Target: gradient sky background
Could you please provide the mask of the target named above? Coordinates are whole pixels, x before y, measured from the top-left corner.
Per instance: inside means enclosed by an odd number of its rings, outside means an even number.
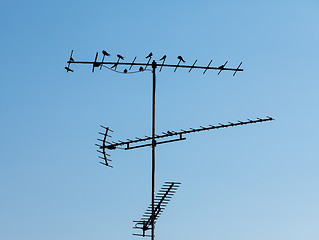
[[[167,53],[167,63],[177,63],[176,56],[182,55],[189,65],[196,59],[205,66],[212,58],[214,65],[220,65],[228,60],[230,66],[236,67],[241,60],[245,71],[234,76],[228,71],[218,76],[213,70],[204,75],[199,71],[173,70],[167,69],[158,74],[157,97],[157,128],[158,132],[258,117],[273,116],[277,121],[189,135],[186,141],[159,146],[157,150],[157,189],[167,180],[183,183],[157,223],[156,239],[175,240],[215,239],[222,240],[276,240],[319,239],[319,141],[318,112],[319,30],[319,0],[297,1],[82,1],[17,1],[2,2],[0,12],[1,37],[0,106],[0,152],[1,156],[0,179],[0,240],[89,240],[109,239],[116,240],[139,239],[132,236],[133,220],[138,220],[150,202],[151,148],[126,151],[117,150],[112,153],[114,169],[106,168],[99,164],[95,146],[100,124],[112,127],[115,140],[147,135],[151,133],[151,74],[147,72],[133,75],[118,74],[105,70],[92,74],[90,66],[73,66],[75,72],[67,74],[64,69],[71,50],[76,60],[93,60],[96,51],[107,50],[114,57],[118,52],[131,61],[136,55],[141,62],[151,50],[157,59]]]

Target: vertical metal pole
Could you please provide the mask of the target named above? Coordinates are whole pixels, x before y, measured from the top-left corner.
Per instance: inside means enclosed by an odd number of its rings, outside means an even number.
[[[156,145],[155,136],[155,102],[156,82],[156,70],[157,64],[154,60],[152,63],[153,86],[152,97],[152,223],[151,236],[151,240],[154,240],[154,232],[155,211],[154,207],[155,189],[155,149]]]

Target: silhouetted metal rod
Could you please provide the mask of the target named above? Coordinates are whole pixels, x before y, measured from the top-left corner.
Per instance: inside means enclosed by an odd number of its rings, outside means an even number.
[[[151,235],[141,234],[133,234],[131,235],[138,236],[147,237],[151,237]]]
[[[153,61],[152,64],[152,91],[152,216],[150,217],[151,221],[151,240],[154,240],[155,236],[155,226],[154,228],[155,220],[155,211],[154,207],[155,195],[155,151],[156,145],[155,136],[156,138],[155,129],[155,106],[156,86],[156,71],[157,65],[155,61]],[[145,70],[147,66],[146,64],[145,68]]]
[[[80,61],[69,61],[66,63],[71,64],[72,63],[79,64],[94,64],[95,67],[97,67],[101,65],[101,64],[106,65],[110,65],[114,66],[116,63],[116,65],[133,66],[146,66],[150,65],[146,63],[126,62],[100,62]],[[165,67],[169,67],[174,68],[178,67],[179,68],[195,69],[199,69],[210,70],[208,69],[216,70],[220,70],[222,69],[220,67],[216,67],[204,66],[186,65],[168,64],[158,64],[158,66]],[[240,71],[244,71],[243,69],[239,68],[224,68],[221,70],[225,71],[234,71],[238,72]]]
[[[165,143],[175,142],[177,141],[186,140],[186,138],[177,138],[179,139],[167,140],[168,141],[155,142],[156,146],[157,145]],[[152,143],[148,144],[145,144],[131,147],[129,146],[124,149],[127,150],[139,148],[148,146],[152,146]]]
[[[179,139],[185,140],[184,139],[182,135],[191,133],[205,131],[223,128],[225,128],[244,125],[258,123],[276,120],[274,118],[266,116],[268,117],[266,118],[257,118],[256,120],[252,120],[248,119],[247,121],[239,121],[235,123],[230,122],[226,124],[222,124],[213,126],[214,125],[209,125],[209,127],[201,127],[197,129],[183,130],[179,132],[171,131],[169,131],[165,134],[155,136],[154,139],[158,139],[163,138],[175,136],[179,135],[180,137]],[[150,140],[153,138],[148,137],[146,138],[140,138],[136,140],[126,141],[119,141],[109,145],[102,146],[102,148],[114,149],[118,146],[129,145],[129,144],[141,142]],[[144,146],[140,146],[134,147],[134,146],[127,148],[127,150],[136,148],[139,147],[150,146],[153,144],[145,144]],[[173,141],[179,141],[174,139]]]

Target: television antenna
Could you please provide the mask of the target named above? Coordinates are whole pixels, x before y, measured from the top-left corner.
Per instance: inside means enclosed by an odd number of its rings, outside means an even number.
[[[222,128],[245,125],[254,123],[258,123],[275,120],[271,117],[263,118],[258,118],[255,120],[239,121],[235,123],[230,122],[216,126],[210,125],[207,127],[200,126],[200,128],[187,130],[182,130],[177,132],[173,131],[164,132],[160,135],[155,134],[155,113],[156,79],[156,70],[159,66],[159,72],[161,72],[163,68],[171,68],[176,72],[178,68],[187,69],[190,73],[193,69],[202,70],[204,75],[209,70],[219,71],[217,73],[219,76],[223,71],[232,72],[234,77],[239,72],[243,71],[241,67],[242,63],[241,61],[236,68],[226,67],[228,61],[221,65],[217,66],[211,66],[212,60],[206,66],[196,65],[197,59],[190,65],[185,64],[186,62],[181,55],[177,57],[177,64],[166,64],[167,55],[163,55],[158,62],[153,59],[153,52],[149,53],[145,58],[147,62],[136,62],[137,56],[131,62],[125,61],[125,58],[119,54],[116,55],[116,61],[104,61],[104,59],[112,55],[104,50],[102,52],[102,60],[98,62],[98,53],[97,51],[93,61],[75,61],[73,58],[73,50],[72,50],[69,59],[65,68],[67,72],[73,72],[74,70],[70,68],[71,64],[92,65],[92,72],[94,72],[96,68],[102,69],[103,68],[119,73],[125,74],[140,73],[146,71],[152,71],[152,135],[141,138],[136,138],[135,140],[127,139],[126,141],[110,142],[106,141],[107,137],[112,137],[108,133],[113,131],[107,127],[101,126],[105,131],[100,133],[103,137],[103,139],[97,139],[102,142],[102,145],[96,143],[102,156],[98,156],[104,161],[100,163],[111,168],[109,155],[105,150],[112,150],[124,145],[126,150],[150,146],[152,149],[152,187],[151,194],[152,198],[151,205],[151,213],[149,216],[149,220],[145,226],[141,221],[137,226],[142,228],[143,232],[142,237],[149,236],[153,240],[155,231],[154,226],[156,218],[155,185],[155,147],[160,144],[185,140],[185,134]],[[145,231],[151,228],[151,235],[146,235]],[[119,66],[125,67],[123,71],[117,70]],[[138,70],[132,70],[134,66],[138,67]],[[157,141],[158,139],[162,139],[170,138],[167,140]],[[145,144],[137,145],[142,142]]]
[[[133,234],[134,236],[151,237],[151,235],[147,235],[145,231],[152,229],[153,223],[155,224],[157,220],[160,216],[172,197],[175,193],[181,183],[177,182],[165,182],[164,184],[157,194],[155,198],[155,204],[156,204],[153,215],[152,204],[151,204],[145,212],[140,221],[133,221],[135,224],[134,229],[140,229],[142,230],[142,234]]]

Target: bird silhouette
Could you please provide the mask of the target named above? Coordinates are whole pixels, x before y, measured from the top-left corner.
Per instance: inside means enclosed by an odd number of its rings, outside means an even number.
[[[139,69],[140,72],[143,72],[144,70],[143,66],[142,68],[141,66]]]
[[[178,56],[177,58],[184,63],[185,63],[184,58],[183,60],[182,56]]]
[[[161,62],[161,60],[165,60],[167,56],[165,54],[160,60]]]
[[[124,57],[119,54],[117,54],[117,57],[120,59],[124,60]]]
[[[227,60],[224,64],[218,67],[220,70],[218,73],[218,75],[223,71],[225,67],[228,62]]]
[[[102,54],[106,56],[110,56],[110,54],[104,50],[103,49]]]
[[[151,58],[153,55],[151,51],[146,58]]]
[[[226,66],[226,65],[228,62],[227,60],[225,63],[225,64],[222,65],[217,68],[222,69]]]

